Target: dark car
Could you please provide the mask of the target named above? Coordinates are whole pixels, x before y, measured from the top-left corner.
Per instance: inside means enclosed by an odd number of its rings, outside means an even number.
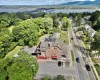
[[[80,63],[80,60],[77,56],[76,61],[76,62]]]
[[[73,37],[70,39],[73,40]]]
[[[62,55],[63,58],[66,58],[66,55]]]
[[[62,62],[60,61],[58,61],[58,65],[59,67],[62,66]]]
[[[87,70],[87,71],[91,71],[91,69],[89,65],[87,63],[85,66]]]

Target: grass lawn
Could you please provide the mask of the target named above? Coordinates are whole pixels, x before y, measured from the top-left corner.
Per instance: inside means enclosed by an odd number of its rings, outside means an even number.
[[[15,27],[14,26],[10,26],[9,28],[8,26],[8,30],[11,32],[13,31],[11,30]]]
[[[92,66],[91,67],[93,72],[95,76],[96,80],[98,80],[98,79],[94,70]]]
[[[100,65],[94,67],[96,68],[96,69],[99,76],[100,76]]]
[[[10,58],[22,48],[22,46],[17,46],[4,57],[6,58]]]
[[[92,58],[91,58],[94,63],[100,63],[100,59]]]
[[[71,51],[72,60],[74,63],[75,59],[74,54],[72,50]]]
[[[64,41],[65,43],[69,43],[68,36],[68,32],[66,31],[61,31],[60,39]]]

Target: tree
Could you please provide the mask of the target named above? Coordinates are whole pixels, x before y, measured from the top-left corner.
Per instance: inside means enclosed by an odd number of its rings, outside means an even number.
[[[97,32],[95,36],[94,35],[94,40],[91,44],[91,49],[94,50],[100,51],[100,46],[97,44],[100,44],[100,32]]]
[[[37,42],[39,38],[39,26],[38,25],[34,23],[34,19],[28,19],[30,20],[26,20],[22,22],[17,26],[13,28],[12,32],[14,39],[14,41],[19,43],[19,45],[27,45],[31,46],[36,45]]]
[[[86,30],[84,26],[81,25],[78,29],[78,31],[83,31],[84,32]]]
[[[20,21],[21,21],[21,19],[17,17],[15,13],[3,13],[5,14],[1,14],[0,17],[0,28],[5,28],[10,26],[15,25]]]
[[[4,54],[7,54],[9,46],[10,46],[12,39],[11,35],[8,29],[4,28],[3,28],[1,29],[0,30],[0,58],[2,58],[6,55]]]
[[[63,27],[66,31],[67,29],[67,28],[71,26],[71,20],[66,17],[63,17],[62,20],[62,29]]]
[[[2,58],[2,61],[0,58],[0,80],[7,80],[7,74],[6,67],[8,66],[4,65],[8,62],[5,62]]]
[[[56,78],[56,80],[65,80],[64,76],[58,75]]]
[[[79,26],[81,25],[81,14],[78,14],[77,16],[76,25]]]
[[[53,22],[52,18],[43,18],[44,22],[44,27],[46,31],[47,34],[48,32],[49,34],[50,30],[52,30],[53,26]]]
[[[100,15],[100,12],[98,11],[94,11],[96,12],[93,12],[89,20],[90,22],[91,20],[92,24],[96,23],[94,22],[97,21],[97,20]]]
[[[39,68],[37,61],[37,59],[28,53],[24,51],[22,51],[15,54],[15,55],[11,57],[11,55],[9,59],[9,57],[7,58],[3,58],[5,59],[0,60],[0,79],[3,80],[33,80],[33,79],[35,76],[38,70],[38,66]],[[2,74],[1,72],[2,70]],[[6,79],[7,78],[9,79]]]
[[[55,19],[53,23],[53,27],[54,27],[58,28],[59,24],[59,19]]]
[[[91,50],[97,51],[96,52],[95,54],[98,55],[96,56],[100,56],[100,46],[97,44],[100,44],[100,32],[97,32],[94,37],[94,39],[91,43]],[[100,57],[98,57],[98,58],[99,58]]]
[[[68,19],[67,17],[63,17],[62,20],[63,25],[62,23],[63,27],[63,28],[67,29],[68,27],[68,21],[67,23]]]

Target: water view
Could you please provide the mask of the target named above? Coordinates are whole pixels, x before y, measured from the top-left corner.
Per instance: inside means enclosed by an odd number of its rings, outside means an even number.
[[[42,10],[43,11],[43,12],[54,13],[60,13],[58,12],[67,13],[77,13],[90,12],[91,13],[96,11],[96,9],[51,9],[49,10]],[[33,10],[35,9],[31,10],[33,9],[4,9],[0,8],[0,12],[7,12],[11,13],[15,12],[13,13],[20,12],[30,11],[35,12],[40,12],[41,10]]]
[[[77,13],[90,12],[91,13],[97,11],[94,9],[51,9],[53,10],[48,10],[48,12],[53,13],[60,13],[58,12],[67,13]]]

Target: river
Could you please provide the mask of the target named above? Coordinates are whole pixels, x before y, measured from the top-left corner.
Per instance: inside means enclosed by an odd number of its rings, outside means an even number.
[[[49,10],[43,10],[44,12],[53,13],[60,13],[58,12],[67,13],[77,13],[90,12],[91,13],[97,10],[93,9],[51,9]],[[0,12],[6,12],[11,13],[15,12],[13,13],[20,12],[30,11],[35,12],[40,12],[36,10],[26,9],[4,9],[0,8]]]

